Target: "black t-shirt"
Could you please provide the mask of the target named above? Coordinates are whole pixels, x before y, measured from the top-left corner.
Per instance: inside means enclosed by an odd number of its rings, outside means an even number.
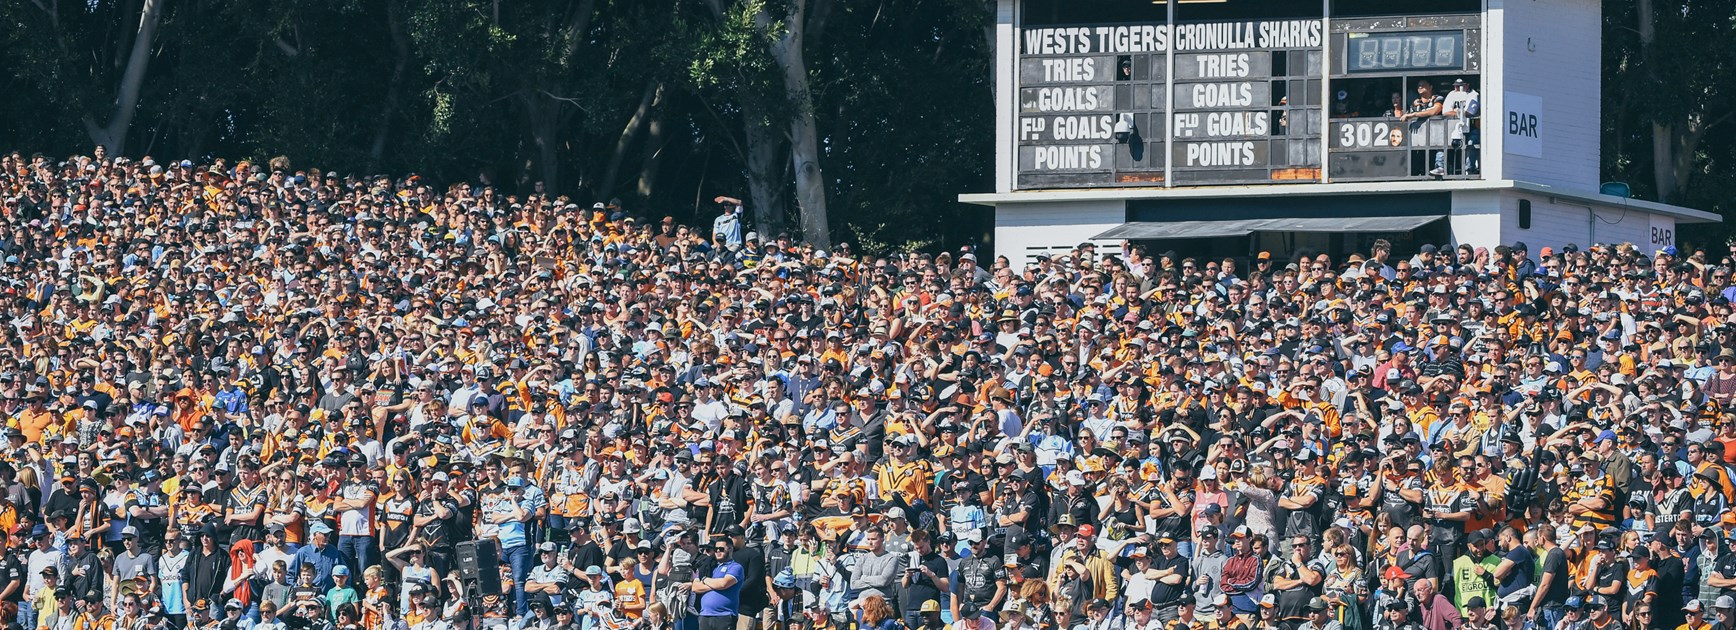
[[[1037,513],[1037,498],[1034,493],[1023,492],[1016,498],[1010,498],[1000,503],[994,513],[995,517],[1009,517],[1021,513],[1025,513],[1025,520],[1008,525],[1030,529],[1026,524],[1037,524],[1041,521]]]
[[[988,555],[968,558],[961,562],[958,570],[960,582],[956,590],[968,601],[979,606],[985,606],[992,600],[995,594],[997,583],[1007,578],[1004,564],[998,556]]]
[[[1600,563],[1595,580],[1596,587],[1600,589],[1606,588],[1612,585],[1621,585],[1628,574],[1629,562],[1622,560],[1615,560]],[[1606,596],[1612,608],[1616,606],[1625,599],[1626,588],[1617,588],[1615,594]]]
[[[1152,569],[1161,571],[1166,570],[1173,571],[1183,577],[1182,581],[1174,585],[1167,584],[1160,580],[1156,582],[1150,595],[1150,599],[1156,607],[1163,607],[1175,604],[1188,591],[1192,581],[1190,565],[1187,558],[1177,555],[1172,558],[1165,558],[1161,554],[1152,560]]]
[[[1177,513],[1157,520],[1155,527],[1157,534],[1167,536],[1178,541],[1186,541],[1191,539],[1191,532],[1190,515],[1183,513]],[[1154,486],[1146,495],[1145,500],[1161,504],[1166,508],[1173,508],[1162,491]],[[1176,493],[1177,500],[1181,502],[1192,502],[1194,498],[1194,491],[1188,487]]]
[[[918,611],[923,602],[930,600],[940,601],[940,592],[937,585],[926,575],[920,572],[912,573],[910,585],[902,590],[899,601],[903,614]],[[937,553],[931,553],[919,559],[921,566],[927,567],[934,575],[945,577],[949,571],[946,560]]]
[[[1425,111],[1443,103],[1445,98],[1438,94],[1434,94],[1428,97],[1419,96],[1413,100],[1408,111],[1412,113]]]
[[[478,493],[472,489],[465,489],[453,494],[453,506],[460,506],[451,522],[450,540],[455,541],[472,540],[474,527],[474,511],[478,504]]]
[[[44,509],[45,514],[50,515],[63,512],[68,513],[75,513],[81,502],[80,494],[75,491],[67,491],[57,485],[50,494]]]
[[[769,605],[769,594],[766,587],[766,565],[762,547],[749,547],[735,551],[733,559],[743,567],[743,583],[740,590],[740,605],[739,614],[752,616]]]
[[[168,519],[164,517],[130,517],[132,507],[153,508],[166,505],[166,498],[160,493],[141,488],[129,491],[126,495],[123,509],[129,516],[131,524],[137,526],[140,531],[141,541],[147,549],[152,548],[160,549]]]
[[[1552,576],[1550,586],[1541,603],[1547,606],[1560,606],[1565,604],[1569,595],[1571,578],[1569,574],[1566,556],[1564,551],[1558,547],[1548,550],[1545,554],[1539,577],[1540,583],[1545,575]]]
[[[636,552],[628,542],[627,539],[618,537],[612,546],[604,551],[607,558],[618,564],[625,558],[636,556]]]
[[[17,587],[14,592],[4,598],[4,601],[13,602],[21,602],[25,596],[26,584],[25,575],[26,571],[25,566],[17,554],[8,553],[0,557],[0,591],[16,581]]]
[[[443,519],[436,518],[420,528],[421,538],[428,547],[437,549],[446,547],[452,544],[453,525],[458,516],[457,504],[452,498],[434,499],[418,502],[415,509],[415,516],[431,517],[437,514],[436,504],[444,504],[448,511],[449,516]]]
[[[587,538],[582,545],[572,552],[573,560],[573,565],[578,571],[582,571],[591,566],[603,567],[605,560],[605,555],[600,546]]]
[[[1320,586],[1310,586],[1303,583],[1292,589],[1277,591],[1278,598],[1277,607],[1279,618],[1289,620],[1300,619],[1306,617],[1306,607],[1309,601],[1321,593]],[[1281,567],[1276,575],[1288,579],[1299,579],[1300,573],[1299,568],[1289,561],[1284,561],[1285,566]],[[1309,567],[1316,572],[1324,572],[1323,559],[1317,558],[1309,561]]]
[[[1714,574],[1727,578],[1736,577],[1736,553],[1731,553],[1727,552],[1720,555],[1715,561],[1713,570]],[[1736,596],[1736,589],[1730,588],[1725,588],[1720,590],[1720,595],[1727,595]]]
[[[1680,625],[1682,617],[1681,607],[1684,603],[1683,598],[1683,588],[1685,580],[1685,564],[1681,556],[1672,556],[1655,560],[1653,564],[1656,571],[1656,584],[1657,594],[1652,607],[1657,612],[1659,620]]]
[[[732,474],[727,478],[718,479],[709,484],[708,491],[710,496],[711,508],[715,513],[707,532],[714,534],[721,533],[727,526],[741,523],[743,511],[749,503],[749,498],[745,480]]]

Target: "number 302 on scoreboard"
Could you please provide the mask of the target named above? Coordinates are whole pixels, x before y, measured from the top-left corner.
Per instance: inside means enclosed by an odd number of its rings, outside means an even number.
[[[1407,146],[1408,128],[1404,123],[1380,121],[1341,122],[1338,126],[1336,143],[1339,148],[1371,149],[1376,148],[1401,148]]]

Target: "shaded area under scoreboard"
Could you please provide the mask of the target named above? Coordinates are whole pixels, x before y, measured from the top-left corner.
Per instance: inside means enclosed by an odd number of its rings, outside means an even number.
[[[1119,240],[1191,239],[1243,236],[1257,232],[1407,232],[1444,218],[1445,214],[1426,215],[1370,217],[1313,217],[1246,219],[1207,221],[1129,222],[1097,235],[1092,239]]]

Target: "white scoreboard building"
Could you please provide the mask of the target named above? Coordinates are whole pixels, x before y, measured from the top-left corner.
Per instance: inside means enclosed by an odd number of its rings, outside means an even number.
[[[1191,257],[1245,257],[1257,252],[1365,252],[1374,239],[1385,238],[1403,253],[1424,244],[1491,246],[1523,241],[1531,247],[1629,242],[1651,252],[1675,244],[1677,229],[1720,219],[1712,213],[1628,198],[1621,186],[1600,184],[1600,3],[1596,0],[1302,0],[997,0],[995,191],[960,196],[966,202],[994,206],[996,251],[1018,265],[1041,253],[1069,249],[1087,239],[1111,246],[1130,240]]]

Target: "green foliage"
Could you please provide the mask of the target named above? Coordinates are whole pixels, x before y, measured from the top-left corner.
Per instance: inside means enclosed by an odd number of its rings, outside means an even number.
[[[1736,95],[1729,86],[1736,67],[1736,0],[1651,1],[1651,46],[1642,42],[1640,0],[1606,0],[1603,4],[1603,179],[1629,183],[1636,197],[1669,202],[1726,215],[1736,211],[1736,178],[1731,174],[1736,165]],[[1665,126],[1679,155],[1674,194],[1661,194],[1653,140],[1659,129],[1653,125]],[[1694,230],[1695,245],[1712,245],[1718,252],[1736,227],[1729,222]]]
[[[301,0],[284,3],[160,0],[163,10],[126,152],[135,156],[254,159],[285,155],[296,165],[350,173],[421,173],[433,181],[487,181],[512,194],[526,194],[539,180],[583,203],[607,188],[638,213],[707,223],[715,194],[746,196],[746,124],[758,124],[782,144],[774,186],[793,199],[785,129],[792,110],[768,47],[783,30],[788,0]],[[805,47],[835,232],[899,244],[951,244],[979,239],[983,214],[955,203],[959,192],[987,190],[992,123],[985,26],[993,5],[979,0],[809,0]],[[108,119],[145,0],[20,0],[0,4],[0,132],[10,149],[57,155],[87,153],[93,143],[82,121]]]

